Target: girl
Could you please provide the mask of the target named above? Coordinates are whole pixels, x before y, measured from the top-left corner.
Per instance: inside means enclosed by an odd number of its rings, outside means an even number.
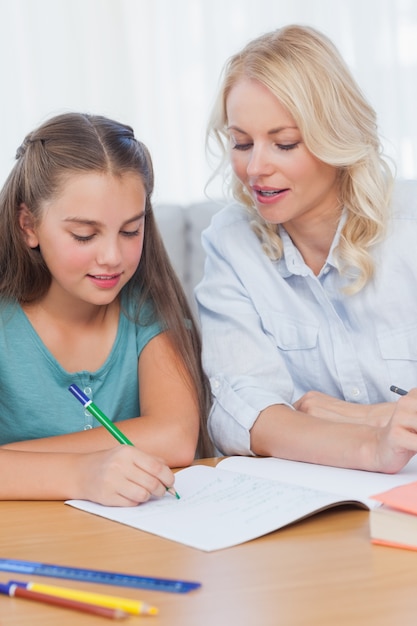
[[[208,395],[200,363],[200,339],[185,297],[169,261],[155,223],[151,202],[154,181],[151,159],[145,146],[135,138],[131,128],[104,117],[71,113],[54,117],[27,136],[17,153],[17,161],[0,194],[0,467],[2,478],[0,490],[1,499],[53,499],[82,498],[109,505],[133,505],[164,493],[175,481],[170,468],[188,465],[197,453],[205,456],[209,451],[205,423]],[[75,382],[121,429],[134,446],[119,445],[83,408],[67,390]]]

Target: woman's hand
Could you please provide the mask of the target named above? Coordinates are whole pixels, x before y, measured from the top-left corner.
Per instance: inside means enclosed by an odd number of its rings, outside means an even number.
[[[404,467],[410,459],[417,451],[417,389],[413,389],[407,395],[400,398],[395,405],[395,409],[391,419],[386,426],[378,430],[377,436],[376,459],[377,471],[382,471],[388,473],[395,473]]]
[[[160,460],[141,451],[133,446],[119,445],[108,450],[78,455],[75,471],[76,490],[77,494],[73,498],[84,499],[108,506],[133,506],[146,501],[153,497],[162,497],[166,492],[166,487],[172,487],[174,483],[174,476],[170,469]]]

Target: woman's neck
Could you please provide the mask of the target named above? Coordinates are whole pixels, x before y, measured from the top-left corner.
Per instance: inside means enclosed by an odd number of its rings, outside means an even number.
[[[314,274],[318,275],[326,261],[337,230],[341,215],[340,211],[334,211],[326,218],[322,217],[316,220],[295,222],[295,221],[290,222],[283,225],[293,243],[299,251],[303,258],[306,265],[310,267]]]

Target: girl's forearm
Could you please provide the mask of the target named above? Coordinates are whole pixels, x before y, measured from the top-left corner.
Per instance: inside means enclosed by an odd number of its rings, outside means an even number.
[[[27,452],[5,449],[0,449],[0,471],[2,478],[0,482],[0,500],[65,500],[71,494],[77,494],[76,483],[79,455],[75,454],[50,453],[46,454],[34,452]]]
[[[155,417],[142,416],[142,417],[117,422],[118,427],[134,445],[143,451],[163,459],[166,464],[171,467],[183,467],[190,464],[194,459],[197,440],[197,435],[194,427],[187,428],[187,425],[174,419],[170,423],[165,419],[159,420]],[[45,438],[15,442],[4,445],[0,449],[30,452],[66,453],[88,453],[112,448],[120,444],[115,439],[104,427],[100,426],[93,429]]]

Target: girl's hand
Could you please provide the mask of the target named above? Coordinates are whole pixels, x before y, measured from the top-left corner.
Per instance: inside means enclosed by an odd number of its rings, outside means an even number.
[[[91,501],[108,506],[133,506],[146,501],[153,497],[162,497],[166,492],[166,488],[174,485],[174,476],[170,469],[160,460],[141,451],[134,446],[124,445],[118,445],[112,449],[78,455],[75,470],[76,480],[75,491],[79,494],[74,497]]]

